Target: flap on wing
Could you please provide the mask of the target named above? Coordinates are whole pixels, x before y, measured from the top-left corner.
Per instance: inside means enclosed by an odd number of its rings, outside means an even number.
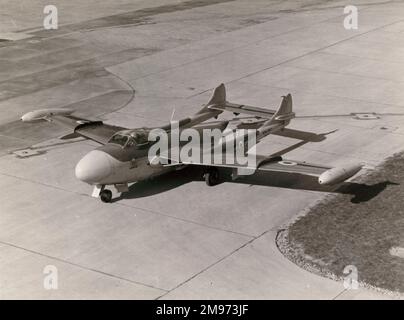
[[[92,122],[80,125],[76,128],[74,132],[79,134],[82,136],[102,144],[106,144],[115,133],[122,130],[126,129],[122,127],[105,124],[100,121],[98,122]]]
[[[81,118],[71,115],[64,116],[56,116],[52,117],[52,121],[54,121],[58,123],[69,127],[73,129],[75,133],[86,138],[97,142],[101,144],[107,143],[112,136],[112,135],[121,130],[125,130],[125,128],[117,126],[105,124],[101,121],[94,121]]]
[[[272,134],[285,137],[301,140],[311,142],[319,142],[325,140],[325,134],[318,134],[310,132],[303,131],[292,129],[284,128],[283,130],[272,132]]]

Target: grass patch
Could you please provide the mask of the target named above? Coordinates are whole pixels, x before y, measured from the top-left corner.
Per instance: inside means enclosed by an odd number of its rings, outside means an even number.
[[[392,248],[404,248],[404,152],[391,157],[369,174],[361,177],[360,182],[369,185],[384,184],[385,188],[375,196],[365,201],[353,201],[352,195],[346,194],[331,195],[311,208],[290,225],[278,238],[278,245],[281,251],[289,258],[306,269],[319,274],[337,279],[342,279],[345,266],[350,265],[357,266],[360,283],[396,292],[404,293],[404,258],[390,254]]]

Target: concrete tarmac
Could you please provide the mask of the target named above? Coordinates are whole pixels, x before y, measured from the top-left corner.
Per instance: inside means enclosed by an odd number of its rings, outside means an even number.
[[[91,197],[92,188],[74,178],[75,163],[98,144],[83,139],[61,140],[57,138],[70,132],[51,124],[22,124],[18,119],[26,112],[39,108],[72,107],[86,117],[98,117],[109,123],[129,127],[155,126],[167,123],[175,106],[175,119],[190,115],[209,99],[213,88],[223,82],[227,85],[228,101],[275,109],[283,95],[292,92],[296,115],[312,117],[293,120],[289,127],[323,133],[338,129],[321,142],[307,144],[286,154],[288,158],[332,165],[355,161],[374,166],[390,155],[403,149],[404,99],[403,81],[404,3],[389,1],[277,1],[257,0],[211,1],[139,1],[53,2],[59,8],[60,24],[58,31],[42,30],[43,1],[3,1],[7,17],[0,25],[0,82],[0,299],[63,299],[67,298],[120,299],[352,299],[397,298],[366,289],[346,290],[342,284],[307,272],[285,258],[275,245],[276,233],[300,212],[333,190],[313,185],[312,180],[290,175],[268,174],[251,181],[230,181],[208,188],[192,168],[132,186],[129,193],[111,204],[105,204]],[[287,148],[297,142],[291,139],[270,136],[257,147],[259,153],[267,154]],[[359,7],[359,30],[345,30],[343,7],[349,3]],[[57,267],[58,290],[46,290],[44,268],[50,265]],[[378,120],[365,120],[330,115],[347,115],[354,113],[378,113]]]

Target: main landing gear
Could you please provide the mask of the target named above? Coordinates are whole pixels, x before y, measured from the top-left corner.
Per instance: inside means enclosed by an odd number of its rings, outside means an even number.
[[[207,168],[203,176],[207,185],[209,186],[213,186],[219,184],[220,182],[220,175],[219,170],[215,167],[210,167],[208,168]]]

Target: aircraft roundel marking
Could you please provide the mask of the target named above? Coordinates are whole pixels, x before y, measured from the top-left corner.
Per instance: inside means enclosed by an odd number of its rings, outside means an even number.
[[[288,166],[292,166],[297,165],[297,163],[292,161],[279,161],[278,163],[282,165]]]

